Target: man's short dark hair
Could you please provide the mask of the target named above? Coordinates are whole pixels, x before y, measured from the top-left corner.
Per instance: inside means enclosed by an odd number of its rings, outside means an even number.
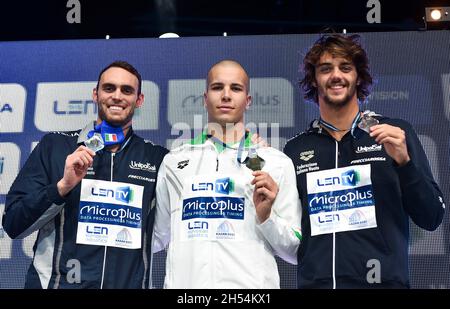
[[[129,63],[125,61],[119,60],[113,62],[103,69],[99,74],[96,88],[98,92],[98,89],[99,85],[102,74],[107,70],[113,67],[116,67],[121,68],[129,72],[137,77],[138,81],[138,93],[136,94],[140,95],[141,93],[141,89],[142,79],[140,73]]]
[[[357,88],[357,96],[360,101],[364,101],[370,93],[370,87],[374,81],[369,71],[369,62],[366,52],[362,47],[360,41],[360,36],[356,34],[347,36],[342,34],[334,33],[322,35],[312,46],[303,59],[303,67],[304,77],[299,83],[304,92],[304,98],[318,103],[318,91],[315,85],[315,69],[321,57],[326,51],[334,57],[341,57],[350,60],[355,65],[358,79]]]

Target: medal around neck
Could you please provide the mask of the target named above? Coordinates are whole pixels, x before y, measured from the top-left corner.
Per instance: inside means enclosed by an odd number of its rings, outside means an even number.
[[[93,136],[85,141],[84,142],[85,146],[95,152],[96,152],[104,148],[104,142],[102,137],[101,134],[97,133],[94,133]]]
[[[247,159],[246,166],[250,169],[254,171],[262,170],[263,167],[265,162],[264,161],[261,157],[258,156],[256,150],[253,148],[251,148]]]
[[[364,114],[361,119],[359,123],[358,122],[358,127],[368,133],[370,133],[370,127],[379,124],[379,121],[376,119],[367,114]]]

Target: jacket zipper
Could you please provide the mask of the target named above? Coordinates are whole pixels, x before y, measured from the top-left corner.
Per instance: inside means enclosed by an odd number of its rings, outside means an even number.
[[[106,260],[107,250],[107,246],[105,246],[104,249],[104,257],[103,262],[102,273],[101,284],[100,289],[103,289],[104,278],[105,272]],[[111,154],[111,158],[110,175],[110,180],[112,183],[113,179],[113,170],[115,153],[112,152]]]
[[[332,261],[332,269],[333,285],[333,289],[336,289],[336,267],[335,263],[336,243],[336,235],[334,231],[333,233],[333,242]],[[338,141],[335,140],[335,168],[338,168],[338,162],[339,154]],[[333,210],[336,211],[335,205]]]

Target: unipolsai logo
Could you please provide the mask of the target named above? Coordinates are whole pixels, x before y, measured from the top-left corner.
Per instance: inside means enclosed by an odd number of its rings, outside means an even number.
[[[130,168],[134,169],[138,169],[150,172],[156,172],[156,165],[152,165],[152,164],[148,162],[144,163],[135,161],[131,161],[129,165]]]
[[[354,152],[359,153],[363,153],[370,152],[381,151],[382,149],[382,145],[374,144],[370,146],[358,146],[356,151]]]

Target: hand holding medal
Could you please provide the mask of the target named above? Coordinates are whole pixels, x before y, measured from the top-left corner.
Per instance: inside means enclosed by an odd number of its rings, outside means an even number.
[[[370,127],[379,124],[379,121],[375,118],[366,113],[364,113],[359,123],[358,122],[358,127],[363,130],[370,134]]]
[[[253,147],[249,150],[249,154],[247,159],[246,166],[253,171],[262,170],[263,167],[265,162],[264,161],[261,157],[258,156],[256,151]]]
[[[85,146],[95,152],[96,152],[104,148],[104,144],[103,139],[100,133],[94,133],[93,136],[85,141],[84,142]]]

